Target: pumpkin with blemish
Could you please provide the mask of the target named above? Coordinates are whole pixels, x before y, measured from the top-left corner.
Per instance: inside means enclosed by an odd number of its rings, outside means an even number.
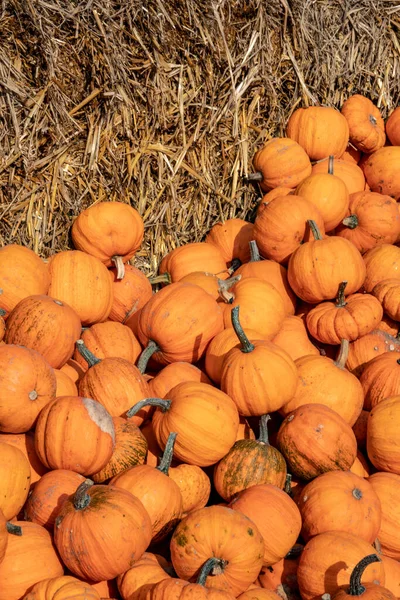
[[[108,269],[112,283],[113,299],[109,320],[119,322],[127,325],[135,321],[135,316],[152,296],[152,287],[149,280],[142,271],[129,264],[125,264],[125,272],[124,276],[121,280],[117,278],[117,269]]]
[[[236,259],[243,263],[247,262],[250,258],[249,243],[253,238],[253,224],[242,219],[236,218],[228,219],[224,222],[216,223],[210,230],[206,237],[205,242],[216,246],[220,251],[226,263],[229,265]]]
[[[359,377],[367,365],[375,358],[385,353],[396,353],[400,352],[400,340],[394,337],[385,331],[377,329],[350,343],[348,356],[346,366],[349,371]]]
[[[13,519],[19,512],[23,506],[28,496],[30,484],[31,471],[29,463],[26,457],[20,449],[16,447],[0,441],[0,509],[7,520]]]
[[[130,328],[120,323],[111,321],[105,321],[107,322],[94,324],[89,328],[84,330],[80,336],[75,340],[82,339],[86,347],[99,359],[110,358],[120,358],[135,363],[142,350],[141,346]],[[83,368],[87,368],[87,362],[76,347],[75,349],[74,358]]]
[[[385,124],[378,108],[374,105],[370,99],[360,94],[354,94],[345,101],[341,109],[341,113],[347,120],[349,127],[349,134],[350,142],[359,150],[365,153],[369,154],[384,146],[386,138],[385,131]]]
[[[368,156],[363,163],[363,169],[366,180],[371,190],[378,193],[391,196],[397,200],[400,198],[400,181],[398,175],[398,166],[400,158],[400,146],[387,146],[379,149]]]

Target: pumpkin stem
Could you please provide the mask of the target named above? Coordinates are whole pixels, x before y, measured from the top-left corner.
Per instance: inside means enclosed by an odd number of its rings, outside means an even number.
[[[216,557],[212,557],[207,560],[202,567],[199,575],[197,580],[197,584],[205,586],[207,578],[210,574],[215,575],[220,575],[224,570],[228,563],[227,561]]]
[[[266,444],[264,445],[269,445],[268,428],[268,422],[271,418],[272,417],[268,414],[260,416],[259,437],[257,441]]]
[[[0,309],[0,317],[4,317],[6,314],[6,310],[5,310],[1,308]]]
[[[335,364],[338,368],[343,369],[345,368],[345,364],[346,364],[349,352],[349,341],[345,339],[342,339],[341,342],[339,354],[335,362]]]
[[[257,243],[255,240],[253,240],[249,242],[250,252],[250,262],[257,262],[261,260],[261,259]]]
[[[168,476],[169,469],[173,458],[174,446],[177,437],[177,433],[170,433],[166,444],[162,459],[161,460],[160,465],[156,468],[164,474]]]
[[[252,182],[260,182],[263,180],[263,176],[261,172],[257,171],[257,172],[249,174],[248,175],[244,177],[245,182],[249,183]]]
[[[284,491],[291,497],[292,497],[292,487],[291,489],[292,475],[289,473],[287,473],[285,483]]]
[[[80,339],[76,341],[76,346],[78,350],[81,355],[86,361],[88,363],[89,367],[92,367],[101,362],[101,359],[97,358],[85,345],[84,340]]]
[[[351,229],[355,229],[359,224],[359,222],[357,216],[354,214],[347,217],[342,220],[342,224]]]
[[[321,240],[323,239],[318,227],[314,220],[307,220],[307,223],[310,228],[313,235],[315,241]]]
[[[229,271],[230,274],[234,273],[242,264],[241,260],[237,258],[234,258],[231,263],[231,265],[228,271]]]
[[[151,285],[154,285],[160,283],[171,284],[172,282],[171,278],[169,273],[165,273],[148,279]]]
[[[76,510],[82,510],[87,507],[90,503],[91,499],[87,492],[87,490],[95,483],[91,480],[87,479],[79,485],[73,497],[73,505]]]
[[[227,302],[229,302],[235,298],[234,294],[228,290],[234,286],[237,282],[241,280],[242,276],[240,274],[225,280],[218,279],[218,292],[223,299]]]
[[[21,527],[10,522],[7,522],[6,524],[7,532],[10,534],[17,536],[22,536],[23,534],[22,529]]]
[[[344,281],[339,284],[338,290],[338,294],[336,300],[336,307],[339,308],[345,307],[346,305],[344,293],[346,287],[348,282]]]
[[[356,565],[351,574],[350,579],[350,584],[348,594],[352,596],[358,596],[362,595],[365,591],[365,587],[361,583],[361,578],[367,566],[373,563],[382,561],[376,554],[372,554],[365,557]]]
[[[157,398],[148,398],[138,402],[127,411],[126,416],[130,418],[135,415],[143,408],[147,406],[155,406],[161,408],[163,412],[168,411],[171,405],[171,401]]]
[[[159,346],[153,340],[149,340],[147,347],[143,351],[140,356],[137,364],[139,371],[143,374],[146,370],[148,362],[154,353],[160,350]]]
[[[114,264],[117,270],[117,274],[116,276],[117,280],[121,280],[124,278],[125,274],[125,266],[124,264],[121,256],[114,256],[110,259]]]
[[[241,351],[244,353],[249,353],[253,351],[255,347],[249,340],[246,335],[240,323],[239,318],[239,306],[237,306],[232,309],[231,314],[231,320],[233,328],[240,342],[241,346]]]
[[[328,174],[333,175],[334,173],[334,156],[332,155],[330,155],[328,159]]]

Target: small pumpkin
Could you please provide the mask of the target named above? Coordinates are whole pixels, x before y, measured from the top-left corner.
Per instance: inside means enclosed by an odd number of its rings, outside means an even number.
[[[378,108],[374,105],[370,99],[360,94],[354,94],[347,99],[344,103],[341,110],[342,115],[346,118],[349,126],[349,134],[350,142],[359,150],[368,154],[374,152],[384,146],[386,138],[385,131],[385,124]]]
[[[369,411],[379,403],[387,398],[393,396],[400,395],[400,359],[398,353],[388,352],[374,358],[368,363],[364,369],[360,377],[360,382],[364,391],[364,410]]]
[[[383,244],[374,248],[373,248],[364,254],[364,260],[366,267],[366,275],[364,283],[364,288],[367,293],[371,293],[375,286],[382,281],[389,279],[400,279],[400,248],[390,244]]]
[[[384,314],[381,321],[377,327],[377,329],[379,329],[385,332],[390,334],[391,336],[396,337],[398,336],[400,327],[400,323],[395,321]]]
[[[152,396],[163,398],[167,397],[171,389],[180,383],[187,381],[191,381],[205,383],[211,385],[211,381],[203,371],[194,365],[184,362],[176,362],[165,366],[149,383],[149,386]]]
[[[212,589],[204,586],[204,582],[208,575],[214,568],[214,563],[212,562],[205,565],[202,569],[196,583],[191,583],[181,579],[165,579],[154,585],[149,586],[148,591],[144,591],[138,595],[134,595],[130,600],[188,600],[192,598],[196,598],[196,600],[235,600],[235,596],[225,591],[218,589]]]
[[[0,441],[0,509],[7,520],[13,519],[20,511],[28,497],[31,473],[29,462],[21,450],[14,446]]]
[[[364,191],[366,182],[363,171],[358,165],[353,162],[350,162],[346,160],[334,158],[334,170],[335,176],[341,179],[345,184],[350,195],[359,192]],[[329,167],[329,158],[324,158],[324,159],[314,164],[312,168],[312,174],[324,173],[328,173]]]
[[[117,277],[117,269],[110,269],[109,272],[112,283],[113,297],[112,305],[109,317],[110,320],[119,322],[128,325],[128,321],[132,325],[135,319],[135,316],[152,296],[152,287],[150,282],[143,272],[129,264],[124,264],[125,272],[123,279],[119,280]]]
[[[193,272],[186,275],[180,280],[183,283],[190,283],[198,286],[208,293],[218,302],[223,302],[224,297],[230,297],[230,293],[229,291],[232,286],[240,280],[240,276],[231,277],[225,280],[221,279],[216,275],[206,272]]]
[[[361,152],[354,147],[351,143],[349,143],[345,151],[341,157],[339,159],[344,160],[357,165],[361,157]]]
[[[396,321],[400,321],[400,311],[399,307],[400,295],[400,280],[396,279],[384,279],[375,285],[372,291],[372,293],[378,300],[381,304],[385,313],[391,318]]]
[[[311,355],[319,355],[320,353],[318,349],[310,340],[307,334],[307,330],[301,318],[297,316],[291,315],[285,318],[277,335],[271,341],[285,351],[294,361],[302,356]]]
[[[69,376],[76,385],[83,376],[86,371],[87,371],[88,365],[83,366],[73,359],[70,359],[60,370]]]
[[[346,589],[341,589],[333,595],[333,600],[351,600],[355,597],[365,600],[396,600],[396,598],[392,592],[386,588],[373,582],[372,583],[361,584],[361,579],[367,566],[376,562],[381,562],[381,559],[375,554],[371,554],[360,560],[360,561],[354,568],[351,574],[349,587]]]
[[[165,579],[169,579],[170,575],[166,572],[167,564],[165,560],[154,554],[145,552],[140,559],[136,561],[127,571],[117,577],[117,582],[118,590],[124,600],[130,600],[134,594],[138,594],[141,590],[148,589],[149,584],[154,584]]]
[[[392,558],[396,560],[400,560],[400,532],[397,526],[400,516],[400,476],[394,473],[378,472],[371,475],[368,480],[375,491],[381,503],[382,519],[379,535],[379,539],[384,555]]]
[[[106,321],[107,322],[94,324],[90,328],[86,329],[79,335],[75,341],[82,339],[85,345],[97,358],[102,359],[110,357],[117,358],[122,358],[133,363],[135,363],[142,350],[141,346],[130,328],[118,322]],[[78,348],[75,348],[74,359],[86,370],[88,366],[87,362],[80,352]]]
[[[258,578],[258,581],[264,589],[271,590],[279,593],[283,589],[298,592],[297,579],[297,571],[299,559],[299,556],[282,559],[273,565],[267,567],[263,567]]]
[[[367,427],[367,449],[368,457],[372,464],[379,470],[400,474],[400,448],[398,432],[398,425],[400,417],[400,395],[396,395],[382,400],[372,408],[369,417]]]
[[[39,459],[35,449],[34,436],[34,432],[30,431],[23,434],[0,434],[0,442],[9,444],[20,449],[27,459],[30,467],[31,476],[30,481],[31,486],[39,480],[43,474],[47,472],[48,470]]]
[[[386,122],[386,133],[388,138],[390,142],[393,146],[400,146],[400,130],[399,126],[400,122],[399,119],[400,113],[399,106],[393,110]]]
[[[363,163],[363,169],[365,177],[371,191],[391,196],[397,200],[400,198],[400,180],[398,174],[398,165],[400,158],[400,146],[387,146],[379,149],[375,152],[369,155]]]
[[[278,600],[281,596],[273,591],[257,587],[257,588],[250,589],[238,596],[238,600]]]
[[[218,275],[221,279],[228,278],[227,265],[221,250],[213,244],[202,242],[193,242],[178,247],[167,254],[162,260],[159,266],[159,275],[168,275],[168,281],[174,283],[178,282],[186,275],[193,272],[206,271]]]
[[[257,215],[273,200],[280,196],[286,196],[294,193],[294,189],[287,187],[283,186],[279,186],[274,188],[265,194],[260,201],[257,208]]]
[[[346,365],[349,370],[359,378],[364,369],[374,358],[387,352],[400,352],[400,341],[384,331],[377,329],[350,343],[348,357]]]
[[[56,394],[55,392],[56,397],[64,396],[66,395],[70,396],[74,396],[78,395],[78,390],[76,385],[72,379],[63,371],[54,368],[54,372],[56,379]]]
[[[253,234],[253,224],[238,218],[229,219],[224,222],[216,223],[209,232],[206,237],[205,242],[212,244],[219,249],[226,263],[230,266],[236,259],[242,263],[246,262],[250,259],[249,246],[249,242],[252,238]]]
[[[77,600],[100,600],[100,596],[96,589],[74,577],[67,575],[43,580],[35,584],[24,597],[23,600],[67,600],[72,597]]]
[[[195,465],[181,464],[175,467],[171,467],[168,474],[170,478],[176,483],[180,490],[182,498],[182,518],[192,511],[204,507],[208,502],[211,490],[211,484],[208,476],[203,469]]]

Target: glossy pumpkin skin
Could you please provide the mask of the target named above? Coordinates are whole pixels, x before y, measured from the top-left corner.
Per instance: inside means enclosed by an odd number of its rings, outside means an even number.
[[[392,352],[396,353],[400,352],[400,341],[384,331],[377,329],[351,343],[349,349],[349,354],[346,366],[350,371],[358,377],[359,377],[368,363],[378,356],[387,352]]]
[[[111,458],[115,444],[115,433],[112,418],[103,406],[94,400],[87,398],[65,396],[57,399],[48,404],[41,412],[38,419],[35,432],[35,446],[37,454],[44,465],[51,469],[64,469],[71,470],[84,475],[95,473],[104,467]]]
[[[117,271],[115,268],[108,271],[112,282],[113,298],[112,307],[109,316],[109,320],[125,323],[139,311],[152,296],[152,287],[148,279],[143,272],[129,264],[125,264],[125,273],[123,279],[117,280]]]
[[[180,361],[193,363],[198,361],[203,354],[210,340],[224,328],[221,308],[209,294],[197,286],[186,283],[176,283],[167,286],[154,295],[141,311],[138,326],[138,332],[139,340],[144,348],[151,339],[161,348],[153,356],[154,360],[163,365]],[[207,247],[213,248],[212,244],[207,244]]]
[[[400,279],[400,248],[396,246],[388,244],[383,244],[368,251],[363,257],[366,265],[366,277],[364,283],[364,288],[366,292],[371,293],[375,286],[382,281],[389,279]]]
[[[63,371],[54,368],[54,372],[56,379],[56,397],[64,396],[66,395],[70,396],[74,396],[78,395],[78,390],[76,385],[72,379]]]
[[[398,598],[400,595],[400,562],[393,559],[384,555],[382,559],[385,571],[385,587],[390,591]]]
[[[75,343],[80,336],[81,330],[81,322],[75,311],[66,304],[47,296],[29,296],[20,302],[11,312],[7,321],[7,329],[5,339],[5,343],[20,345],[36,351],[54,368],[60,368],[71,358],[74,351]]]
[[[106,267],[99,259],[80,251],[64,251],[50,257],[48,267],[51,279],[48,295],[68,304],[78,315],[83,325],[89,325],[106,320],[110,313],[113,299],[112,292],[112,284]]]
[[[369,482],[349,471],[332,471],[319,476],[304,487],[298,501],[302,522],[302,535],[306,542],[311,538],[327,531],[344,531],[351,533],[372,544],[378,534],[381,523],[381,508],[379,498]]]
[[[400,419],[400,395],[396,395],[385,399],[376,404],[370,413],[367,426],[367,449],[368,457],[372,464],[379,470],[400,474],[400,447],[398,433],[398,419]]]
[[[72,597],[77,600],[100,600],[100,596],[94,588],[87,584],[71,576],[60,576],[60,577],[43,580],[33,586],[33,588],[25,596],[23,600],[67,600]]]
[[[79,337],[84,341],[85,345],[96,357],[100,359],[112,357],[115,358],[122,358],[133,363],[135,363],[142,350],[141,346],[130,328],[118,322],[106,321],[108,322],[94,324],[90,328],[83,331]],[[76,348],[73,357],[83,368],[87,369],[87,363]]]
[[[316,206],[323,218],[324,222],[325,231],[330,232],[338,225],[346,215],[349,204],[349,194],[345,183],[332,172],[332,174],[317,174],[311,175],[300,183],[297,187],[295,193],[296,195],[304,198]]]
[[[189,381],[205,383],[211,385],[211,382],[207,375],[196,366],[185,362],[177,362],[166,366],[153,378],[149,384],[150,391],[152,396],[160,398],[167,398],[171,389],[180,383]]]
[[[53,530],[56,517],[62,505],[67,498],[76,491],[77,487],[86,480],[83,476],[71,470],[60,469],[56,469],[44,474],[34,487],[25,505],[24,513],[26,521],[31,521],[44,527],[52,532]]]
[[[375,358],[367,364],[361,375],[360,379],[364,392],[364,409],[369,411],[382,401],[389,397],[395,396],[400,394],[400,356],[394,352],[389,352],[381,355]]]
[[[194,510],[205,507],[209,499],[211,488],[210,480],[204,470],[195,465],[180,464],[169,469],[169,478],[175,482],[179,488],[182,498],[182,518]]]
[[[349,424],[334,410],[322,404],[304,404],[288,415],[283,422],[278,432],[277,441],[278,447],[288,464],[290,472],[303,480],[308,481],[326,472],[338,469],[345,471],[349,469],[353,464],[357,454],[357,444],[355,436]]]
[[[223,223],[216,223],[211,229],[206,237],[205,241],[217,247],[220,251],[226,263],[230,264],[234,258],[238,259],[242,262],[246,262],[250,259],[249,243],[253,238],[253,224],[241,219],[236,218],[227,220]]]
[[[309,158],[303,148],[293,140],[286,138],[274,138],[268,141],[255,155],[253,159],[253,165],[256,172],[261,172],[263,176],[260,186],[263,191],[267,191],[279,187],[287,187],[293,189],[306,177],[311,174],[311,164]]]
[[[301,516],[298,508],[295,503],[284,491],[273,485],[255,485],[239,493],[231,502],[229,507],[244,514],[255,523],[264,539],[264,547],[263,566],[270,566],[283,559],[296,542],[301,530]]]
[[[202,271],[206,271],[218,275],[221,279],[228,278],[227,266],[222,253],[215,245],[203,242],[193,242],[178,247],[168,253],[162,260],[159,267],[159,274],[168,273],[171,282],[174,283],[178,282],[186,275],[193,272]]]
[[[29,463],[27,459],[21,450],[14,446],[0,441],[0,509],[7,520],[11,520],[18,515],[26,500],[29,492],[31,471]]]
[[[399,529],[396,525],[400,516],[400,477],[398,474],[382,472],[377,472],[370,476],[368,480],[374,489],[379,498],[381,503],[382,517],[381,528],[379,534],[379,540],[381,544],[383,554],[396,560],[400,560],[400,536]]]
[[[47,362],[37,351],[15,345],[1,345],[0,350],[0,431],[6,433],[24,433],[33,427],[42,408],[55,398],[56,388],[56,380],[53,370]]]
[[[283,322],[280,330],[277,335],[272,339],[273,343],[288,353],[288,354],[294,361],[302,356],[311,355],[320,355],[319,351],[311,342],[307,334],[307,330],[301,318],[293,315],[294,316],[287,316]]]
[[[342,159],[334,159],[334,174],[344,182],[350,195],[355,193],[364,191],[365,187],[365,180],[364,173],[358,165]],[[312,174],[324,173],[328,173],[329,163],[328,158],[327,158],[313,165]]]
[[[110,486],[95,485],[86,491],[85,500],[86,506],[80,508],[72,496],[64,503],[56,519],[54,531],[55,544],[66,567],[77,576],[94,581],[110,580],[127,570],[134,562],[140,558],[150,543],[151,535],[151,525],[150,518],[140,501],[127,491]]]
[[[120,202],[100,202],[82,211],[74,222],[71,231],[73,243],[76,248],[98,258],[107,266],[113,266],[112,257],[120,255],[124,263],[133,257],[143,241],[144,227],[143,221],[137,210],[128,204]]]
[[[397,240],[400,230],[400,214],[395,200],[389,196],[369,191],[354,193],[350,197],[349,207],[347,213],[341,224],[337,225],[335,234],[345,238],[352,242],[362,254],[379,245],[386,244],[393,244]]]
[[[317,224],[322,234],[324,234],[324,222],[323,217],[317,207],[307,200],[296,195],[280,196],[268,204],[261,213],[257,215],[254,226],[254,238],[262,256],[283,264],[287,264],[292,253],[305,241],[309,241],[312,237],[307,221],[314,220]],[[286,218],[290,213],[290,219]]]
[[[140,559],[135,562],[133,566],[124,573],[117,577],[117,584],[119,592],[124,600],[129,600],[134,593],[138,594],[141,589],[147,589],[151,584],[155,584],[165,579],[169,579],[170,575],[163,569],[166,567],[166,561],[154,554],[145,552]]]
[[[39,480],[43,474],[47,472],[48,470],[40,461],[35,449],[34,438],[34,433],[30,431],[23,434],[0,434],[0,442],[8,444],[18,448],[24,454],[28,461],[30,466],[31,476],[30,482],[31,486]]]
[[[264,542],[261,534],[255,524],[243,514],[228,508],[219,506],[212,506],[194,511],[184,518],[177,527],[172,537],[170,546],[172,563],[178,576],[188,581],[192,581],[196,578],[198,571],[211,556],[227,561],[227,566],[220,572],[206,578],[206,587],[215,588],[230,592],[235,597],[246,589],[257,577],[262,565],[264,550]]]
[[[389,117],[386,122],[386,133],[388,138],[393,146],[398,146],[400,143],[400,122],[399,118],[400,114],[400,110],[396,107]]]
[[[50,283],[50,277],[47,266],[33,251],[25,247],[15,244],[10,244],[0,248],[0,277],[2,289],[0,296],[0,308],[7,312],[4,316],[6,320],[8,315],[20,301],[29,296],[47,294]]]
[[[400,146],[387,146],[381,148],[367,157],[363,164],[364,175],[371,190],[395,198],[396,200],[400,198],[400,180],[398,176],[398,165],[400,158]]]
[[[379,110],[371,101],[369,98],[359,94],[355,94],[348,98],[344,103],[342,107],[341,112],[348,122],[350,142],[358,149],[363,152],[368,154],[374,152],[384,146],[386,138],[385,131],[385,125]]]
[[[396,321],[400,321],[400,311],[399,307],[400,295],[400,280],[396,279],[385,279],[374,286],[372,293],[382,305],[384,312],[391,318]]]

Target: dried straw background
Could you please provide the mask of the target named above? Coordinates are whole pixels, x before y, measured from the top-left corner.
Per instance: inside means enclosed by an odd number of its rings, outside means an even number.
[[[282,134],[289,114],[298,106],[318,103],[339,106],[350,93],[363,92],[377,102],[385,116],[399,103],[400,83],[399,58],[400,2],[392,0],[169,0],[0,0],[0,244],[19,241],[45,256],[69,246],[69,225],[81,209],[98,200],[128,201],[140,211],[146,223],[146,241],[139,261],[147,271],[154,272],[162,255],[178,244],[201,239],[214,222],[224,218],[249,216],[257,201],[256,191],[243,183],[242,177],[250,171],[253,151],[271,136]]]

